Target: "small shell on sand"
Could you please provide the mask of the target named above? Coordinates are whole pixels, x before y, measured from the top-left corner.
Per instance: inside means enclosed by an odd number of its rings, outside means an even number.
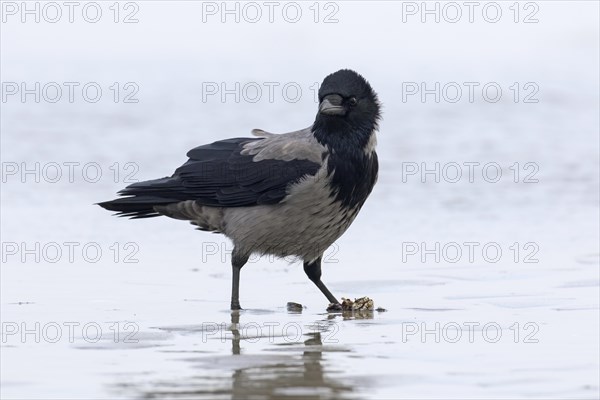
[[[375,311],[382,312],[387,311],[386,309],[379,307],[375,309],[373,300],[365,296],[366,297],[355,298],[354,301],[348,298],[342,297],[341,305],[331,303],[327,309],[329,311]]]
[[[342,309],[346,311],[370,311],[374,310],[374,304],[373,300],[365,296],[366,297],[357,298],[353,301],[350,299],[342,298]]]

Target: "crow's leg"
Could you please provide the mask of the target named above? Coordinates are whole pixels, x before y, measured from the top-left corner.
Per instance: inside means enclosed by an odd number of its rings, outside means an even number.
[[[245,265],[248,260],[249,256],[240,254],[234,249],[232,253],[232,269],[233,273],[232,280],[231,310],[240,310],[241,308],[239,300],[239,290],[240,274],[241,268]]]
[[[335,304],[339,304],[339,301],[335,297],[328,289],[321,280],[321,257],[312,262],[304,262],[304,270],[309,279],[316,285],[327,298],[329,302]]]

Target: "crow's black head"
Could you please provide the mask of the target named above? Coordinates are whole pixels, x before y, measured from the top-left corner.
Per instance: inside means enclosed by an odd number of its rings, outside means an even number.
[[[342,69],[328,76],[324,80],[319,91],[319,110],[313,128],[315,135],[320,142],[330,144],[342,141],[346,144],[357,145],[362,147],[367,144],[371,135],[376,128],[380,117],[380,105],[376,94],[366,80],[359,74],[351,70]]]

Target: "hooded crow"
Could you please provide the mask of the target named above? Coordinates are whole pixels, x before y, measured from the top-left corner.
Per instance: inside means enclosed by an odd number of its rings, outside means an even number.
[[[240,309],[239,294],[240,271],[253,253],[274,255],[280,257],[295,256],[303,260],[305,272],[333,305],[339,307],[339,303],[321,280],[321,261],[324,251],[345,232],[357,215],[373,188],[378,176],[378,160],[375,150],[380,107],[377,95],[362,76],[352,70],[344,69],[325,77],[319,91],[319,109],[314,123],[308,128],[284,134],[275,134],[253,129],[254,138],[231,138],[195,148],[187,153],[188,161],[177,169],[172,176],[133,184],[120,191],[117,199],[100,203],[101,207],[133,219],[161,216],[190,221],[201,230],[222,233],[232,240],[234,247],[232,254],[233,277],[232,282],[231,309]]]

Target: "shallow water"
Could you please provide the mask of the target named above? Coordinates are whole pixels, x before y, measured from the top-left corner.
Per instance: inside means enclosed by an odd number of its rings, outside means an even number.
[[[1,398],[476,398],[599,398],[599,295],[598,6],[595,2],[540,2],[539,24],[485,23],[398,24],[399,3],[340,2],[338,24],[241,24],[199,23],[198,3],[140,2],[139,24],[2,24],[2,82],[97,82],[106,90],[101,102],[3,101],[0,120],[2,165]],[[381,167],[378,185],[350,230],[324,255],[323,280],[337,297],[371,297],[385,312],[346,314],[324,312],[328,302],[304,275],[300,264],[266,257],[252,259],[242,271],[240,312],[229,312],[231,244],[221,236],[194,231],[186,223],[165,219],[133,221],[115,219],[92,203],[108,199],[129,182],[169,175],[191,147],[223,138],[247,135],[253,127],[281,133],[310,125],[316,109],[309,86],[342,66],[357,69],[369,79],[385,104],[378,149]],[[403,82],[497,82],[506,93],[498,103],[402,100]],[[278,96],[272,101],[202,100],[202,82],[297,82],[305,93],[295,104]],[[113,82],[137,82],[139,103],[115,103],[107,95]],[[537,103],[514,102],[509,88],[514,82],[538,84]],[[484,165],[501,168],[500,180],[481,173]],[[301,313],[286,311],[290,300],[305,305]],[[457,164],[463,175],[455,184],[452,177]],[[439,177],[426,173],[440,163]],[[53,182],[55,163],[63,174]],[[77,163],[71,180],[67,163]],[[23,173],[39,164],[39,173]],[[475,168],[471,183],[468,164]]]

